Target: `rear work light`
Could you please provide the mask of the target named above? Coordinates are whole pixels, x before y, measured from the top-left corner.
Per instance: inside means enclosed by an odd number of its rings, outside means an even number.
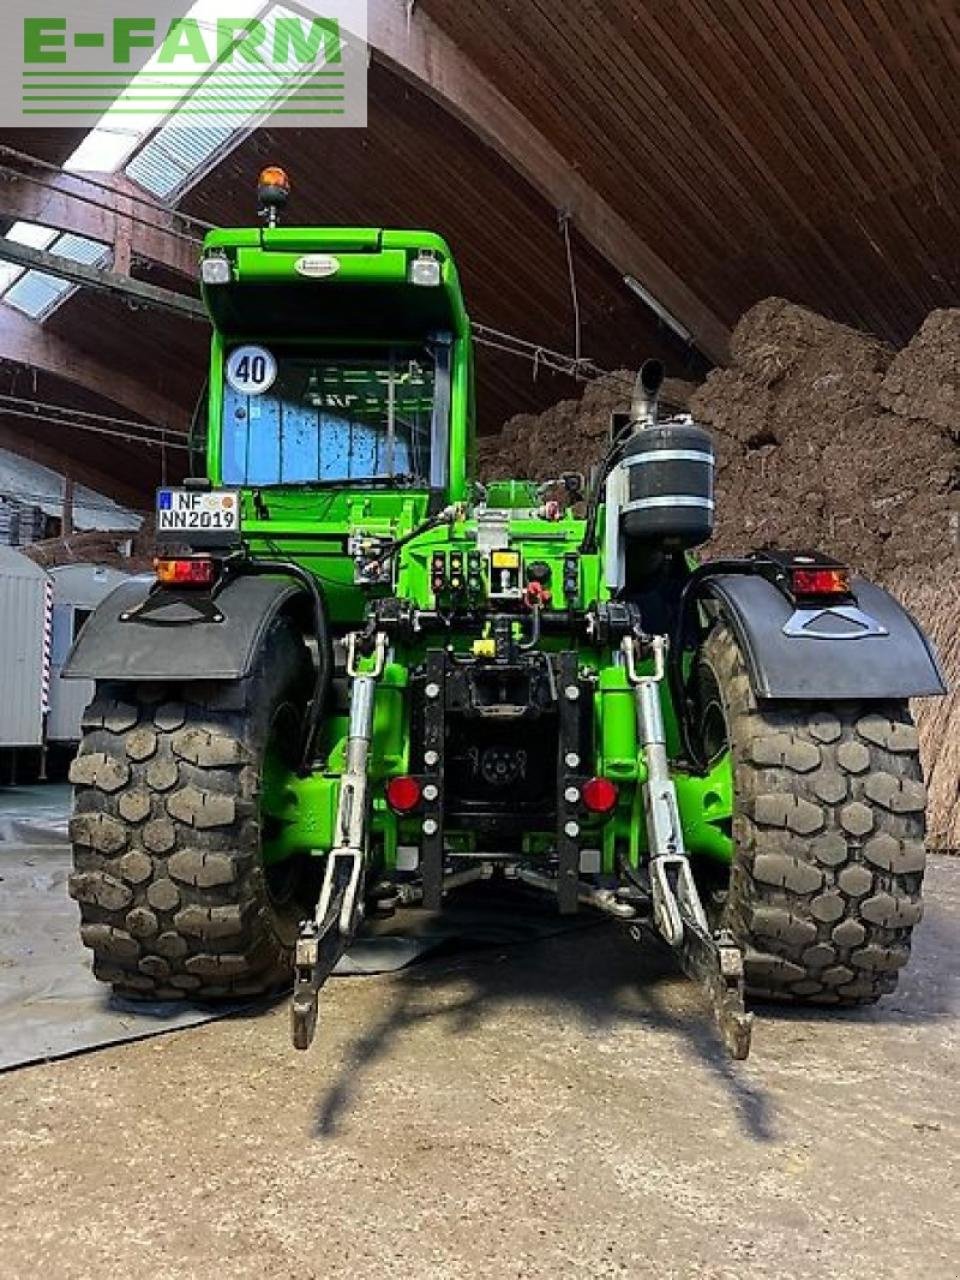
[[[390,779],[386,784],[385,793],[387,803],[394,812],[401,815],[408,814],[415,810],[421,801],[422,793],[421,783],[415,778],[407,775],[402,775]]]
[[[203,259],[201,265],[201,279],[204,284],[210,285],[229,284],[232,279],[232,270],[230,260],[223,254],[211,254]]]
[[[848,569],[837,567],[793,567],[790,571],[792,592],[796,597],[834,597],[851,595],[850,574]]]
[[[593,777],[583,785],[581,795],[582,802],[587,810],[595,814],[608,814],[612,812],[618,802],[618,788],[612,781],[603,777]]]
[[[217,574],[215,561],[209,557],[192,557],[188,558],[158,558],[153,561],[158,582],[165,586],[196,587],[209,587],[215,582]]]
[[[422,287],[438,287],[442,282],[442,263],[428,250],[422,250],[410,265],[409,274],[409,283]]]

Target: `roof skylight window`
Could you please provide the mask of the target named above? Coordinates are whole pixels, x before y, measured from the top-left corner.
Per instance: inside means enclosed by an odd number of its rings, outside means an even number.
[[[78,287],[65,280],[38,270],[25,268],[13,263],[0,262],[0,298],[33,319],[40,320],[48,315]],[[109,246],[74,234],[62,233],[39,224],[16,222],[6,234],[5,239],[37,249],[47,249],[52,253],[74,262],[90,265],[103,265],[110,256]]]

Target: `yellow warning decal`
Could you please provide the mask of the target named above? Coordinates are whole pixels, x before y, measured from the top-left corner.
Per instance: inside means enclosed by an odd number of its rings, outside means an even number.
[[[494,550],[491,554],[491,564],[494,569],[517,569],[520,565],[520,556],[519,552],[507,550]]]

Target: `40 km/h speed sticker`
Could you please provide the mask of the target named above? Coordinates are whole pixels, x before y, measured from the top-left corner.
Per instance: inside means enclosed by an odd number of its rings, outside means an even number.
[[[254,345],[244,345],[231,352],[226,365],[226,375],[228,383],[232,389],[240,394],[249,396],[260,395],[271,389],[277,375],[277,362],[271,352],[265,348]]]

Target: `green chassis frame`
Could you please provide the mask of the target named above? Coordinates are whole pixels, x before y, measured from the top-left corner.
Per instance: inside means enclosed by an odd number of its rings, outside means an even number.
[[[314,229],[214,230],[207,237],[203,254],[229,260],[231,280],[202,290],[213,322],[206,429],[207,473],[214,486],[220,483],[225,353],[236,343],[372,348],[419,340],[440,330],[450,337],[449,473],[445,492],[436,496],[422,490],[283,488],[241,492],[244,543],[252,557],[293,560],[314,575],[325,597],[331,621],[339,633],[362,626],[368,602],[385,591],[358,585],[344,541],[353,533],[393,539],[412,533],[424,521],[432,499],[463,504],[473,495],[473,351],[455,264],[443,239],[427,233],[358,228]],[[595,675],[595,756],[586,771],[612,779],[620,789],[617,810],[606,820],[585,821],[584,840],[600,847],[603,875],[615,875],[618,858],[637,868],[647,853],[640,786],[647,775],[642,750],[638,749],[634,695],[615,649],[579,648],[580,668]],[[262,857],[268,866],[302,853],[324,854],[332,847],[347,731],[347,716],[333,714],[322,720],[317,754],[323,768],[303,778],[272,752],[265,763],[261,802],[266,832]],[[385,874],[395,869],[398,845],[418,841],[418,821],[394,815],[383,798],[383,782],[410,769],[409,673],[424,657],[425,647],[396,647],[377,688],[371,761],[373,854]],[[485,503],[507,515],[510,544],[526,562],[546,562],[556,583],[582,540],[584,524],[568,514],[558,521],[536,518],[537,492],[527,481],[502,481],[488,487]],[[729,754],[722,755],[706,775],[673,771],[685,841],[690,855],[721,863],[731,862],[732,772]],[[468,553],[476,544],[476,519],[467,512],[462,519],[414,538],[398,557],[393,594],[423,610],[437,605],[430,580],[433,554]],[[578,606],[607,599],[600,554],[579,556]],[[424,255],[440,261],[442,282],[431,289],[409,283],[412,262]],[[523,853],[535,860],[548,854],[556,832],[545,829],[524,836]],[[676,718],[665,684],[660,693],[671,759],[679,753]],[[326,255],[337,264],[335,274],[322,279],[303,275],[303,261],[312,255]],[[472,831],[445,831],[451,850],[471,853],[477,842]],[[447,642],[464,655],[477,635],[453,630]],[[560,647],[544,639],[543,650]]]

